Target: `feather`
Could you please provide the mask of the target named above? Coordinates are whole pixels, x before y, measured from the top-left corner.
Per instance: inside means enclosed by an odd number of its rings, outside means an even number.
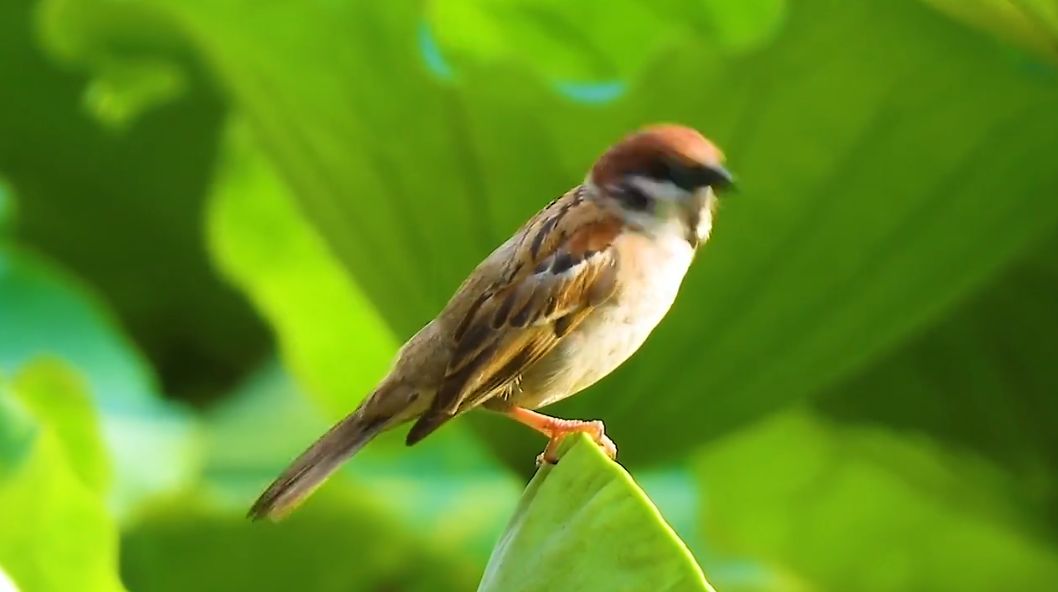
[[[254,503],[247,514],[253,521],[264,518],[279,519],[285,516],[314,491],[345,461],[393,423],[393,418],[386,415],[368,411],[375,397],[388,395],[390,400],[399,395],[389,390],[384,389],[375,392],[355,411],[341,420],[300,455],[269,486]]]
[[[528,223],[501,280],[490,286],[466,313],[455,335],[452,357],[429,410],[421,416],[408,434],[407,442],[411,444],[423,438],[448,420],[498,394],[508,392],[526,371],[545,357],[597,306],[612,294],[616,285],[617,254],[612,244],[621,229],[621,221],[584,196],[584,189],[578,188],[550,205]]]

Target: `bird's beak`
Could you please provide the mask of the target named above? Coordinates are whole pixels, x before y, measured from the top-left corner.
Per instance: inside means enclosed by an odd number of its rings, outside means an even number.
[[[738,191],[734,176],[731,172],[721,165],[715,164],[706,167],[709,177],[708,185],[713,188],[715,193],[737,193]]]

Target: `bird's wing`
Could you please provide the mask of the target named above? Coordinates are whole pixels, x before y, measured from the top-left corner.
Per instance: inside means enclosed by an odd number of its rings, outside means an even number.
[[[621,221],[575,190],[552,203],[526,225],[500,278],[481,294],[467,312],[454,334],[453,354],[431,407],[418,421],[409,433],[408,442],[412,443],[424,437],[450,418],[515,385],[522,374],[547,354],[597,306],[611,296],[616,286],[617,257],[614,241],[621,229]]]

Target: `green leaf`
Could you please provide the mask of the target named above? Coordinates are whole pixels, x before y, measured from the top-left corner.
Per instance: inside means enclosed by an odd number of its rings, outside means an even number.
[[[35,364],[18,374],[13,384],[0,384],[0,483],[0,506],[4,512],[3,527],[0,531],[0,569],[21,589],[39,591],[85,590],[94,592],[123,589],[117,575],[117,529],[106,508],[103,483],[106,461],[87,394],[80,388],[78,378],[63,365],[54,363]]]
[[[156,395],[156,386],[147,366],[128,341],[116,328],[116,324],[99,301],[77,280],[40,257],[3,244],[0,248],[0,326],[6,327],[4,339],[0,340],[0,369],[12,372],[39,355],[50,355],[62,358],[83,371],[96,403],[128,407],[149,404]]]
[[[109,463],[90,398],[86,394],[83,382],[61,362],[54,360],[40,360],[26,365],[16,377],[12,389],[21,402],[36,419],[38,423],[48,425],[61,444],[70,466],[77,474],[82,483],[98,494],[105,494],[110,485],[110,472]]]
[[[6,329],[0,343],[0,372],[13,372],[39,357],[57,358],[74,367],[83,375],[93,408],[101,417],[101,428],[114,471],[115,487],[111,490],[112,500],[119,511],[125,512],[150,495],[184,486],[192,471],[195,460],[193,427],[185,410],[174,404],[162,401],[148,368],[98,300],[73,278],[37,257],[15,249],[0,246],[0,327]],[[78,469],[99,476],[101,468],[78,464]],[[55,406],[41,399],[36,406],[44,413]],[[71,443],[84,440],[81,436],[72,436]]]
[[[373,590],[390,586],[403,590],[467,590],[478,578],[489,551],[517,497],[519,485],[497,462],[483,454],[477,440],[455,431],[443,435],[434,446],[409,450],[400,442],[374,442],[291,517],[279,524],[251,523],[244,515],[252,500],[290,459],[327,427],[326,422],[278,367],[270,364],[204,418],[206,438],[203,478],[194,490],[146,513],[124,537],[123,574],[134,589],[252,589]],[[190,568],[174,576],[166,567],[175,561]]]
[[[1058,149],[1058,81],[1011,59],[988,41],[911,0],[841,3],[813,0],[791,3],[774,38],[755,51],[733,54],[718,51],[710,39],[693,39],[651,62],[616,101],[590,105],[572,103],[524,68],[458,61],[458,86],[433,76],[417,43],[422,16],[416,4],[272,2],[265,10],[241,0],[181,2],[150,0],[159,17],[171,19],[247,121],[311,221],[399,337],[410,335],[433,316],[473,266],[535,210],[581,178],[595,155],[625,132],[648,121],[675,120],[698,126],[728,150],[731,166],[743,181],[744,195],[725,204],[712,239],[687,281],[674,310],[638,356],[590,394],[555,407],[560,415],[605,419],[628,464],[670,457],[856,374],[974,293],[1058,224],[1058,174],[1049,157]],[[514,429],[486,428],[499,453],[524,462],[540,445]],[[115,37],[134,33],[88,26],[86,32]],[[618,21],[633,13],[616,9],[598,17]]]
[[[647,60],[676,35],[672,13],[655,9],[637,0],[618,0],[614,2],[527,2],[519,0],[482,0],[467,2],[440,2],[427,5],[429,31],[436,36],[440,51],[459,60],[472,59],[502,63],[521,62],[553,81],[601,81],[620,80],[644,67]],[[600,13],[614,9],[627,17],[621,20],[598,18]],[[595,21],[600,26],[587,28],[578,25],[586,21]],[[533,47],[534,52],[519,52],[518,47]]]
[[[207,478],[242,485],[231,488],[240,510],[298,453],[329,427],[327,423],[347,414],[386,371],[397,346],[384,323],[292,202],[284,186],[240,125],[233,125],[223,150],[224,158],[209,215],[211,247],[223,271],[246,292],[275,329],[285,363],[303,388],[294,388],[273,370],[254,378],[231,403],[211,414]],[[509,512],[519,489],[515,479],[482,450],[480,443],[470,438],[466,424],[456,425],[437,435],[430,445],[407,449],[399,433],[384,435],[363,451],[342,471],[346,486],[353,483],[401,523],[443,546],[468,550],[483,563],[503,516]],[[303,392],[322,405],[323,417],[305,404]],[[262,442],[255,435],[262,430],[285,436]]]
[[[0,35],[4,48],[0,71],[0,174],[11,187],[18,214],[11,226],[12,238],[57,262],[92,286],[156,369],[168,394],[206,399],[219,386],[226,390],[243,369],[258,362],[268,349],[267,332],[245,304],[219,280],[204,249],[203,208],[210,184],[225,107],[199,71],[190,65],[177,36],[164,33],[165,20],[153,20],[140,2],[63,4],[77,24],[49,35],[47,27],[61,24],[46,17],[47,6],[35,0],[7,0],[0,5]],[[93,26],[127,32],[120,47],[92,45],[92,40],[74,38],[77,28]],[[67,60],[95,67],[96,78],[90,81],[67,65],[50,62],[39,43],[42,32],[58,42],[47,47]]]
[[[479,441],[464,430],[454,429],[441,434],[429,447],[406,448],[401,433],[386,433],[371,443],[320,490],[334,489],[356,497],[408,533],[413,533],[419,543],[461,552],[451,561],[481,568],[505,518],[514,506],[520,487],[518,480],[484,450]],[[242,516],[255,497],[299,453],[329,427],[329,423],[279,368],[271,365],[261,371],[205,418],[206,443],[203,487],[218,506]],[[317,504],[314,496],[305,506]],[[260,433],[272,435],[262,440]]]
[[[123,539],[122,575],[132,589],[166,591],[201,590],[280,590],[347,591],[351,590],[460,591],[471,588],[476,574],[468,569],[463,571],[443,553],[418,542],[413,533],[397,528],[385,514],[348,491],[332,488],[281,524],[251,523],[240,513],[219,511],[200,500],[183,498],[156,510],[128,532]]]
[[[587,437],[579,437],[572,446],[567,446],[557,466],[541,468],[528,486],[506,532],[495,549],[478,590],[482,592],[520,592],[554,590],[610,591],[667,590],[677,591],[712,590],[690,552],[627,472],[611,461]]]
[[[254,378],[227,404],[212,412],[208,420],[207,486],[240,512],[287,463],[325,430],[329,422],[348,413],[386,371],[397,345],[382,321],[292,202],[285,187],[238,123],[225,138],[224,158],[209,215],[211,247],[223,271],[244,291],[275,328],[284,360],[303,388],[297,389],[274,367]],[[371,501],[396,524],[416,535],[420,543],[461,550],[459,561],[480,570],[517,496],[519,485],[510,473],[487,454],[462,424],[443,431],[429,445],[408,450],[400,433],[385,434],[364,450],[324,489],[350,490]],[[305,403],[304,393],[322,405],[322,414]],[[283,434],[261,442],[258,433]]]
[[[14,214],[14,205],[12,192],[10,187],[3,178],[0,178],[0,239],[9,232],[9,227]]]
[[[903,438],[881,428],[843,428],[805,414],[792,413],[778,416],[708,447],[700,457],[700,474],[706,491],[704,517],[714,545],[724,551],[749,557],[794,575],[813,590],[861,590],[867,592],[914,590],[948,591],[1005,589],[1044,590],[1058,577],[1058,552],[1036,533],[1032,515],[1026,515],[1010,482],[994,466],[975,457],[950,453],[922,438]]]
[[[1020,480],[1026,506],[1033,507],[1057,534],[1058,515],[1048,510],[1058,503],[1058,411],[1058,372],[1052,362],[1058,358],[1058,315],[1054,314],[1053,303],[1058,300],[1058,266],[1053,254],[1058,251],[1058,233],[996,280],[987,290],[960,306],[952,316],[933,326],[902,349],[883,358],[867,372],[831,390],[817,401],[816,408],[833,418],[864,424],[884,423],[912,434],[925,432],[955,447],[986,456]]]
[[[248,383],[231,403],[211,414],[207,478],[231,483],[233,479],[243,485],[231,488],[240,510],[298,453],[328,428],[328,423],[348,413],[385,373],[397,346],[388,329],[295,206],[280,180],[240,125],[233,125],[223,150],[224,158],[209,216],[211,247],[221,268],[245,292],[276,330],[283,359],[303,389],[293,388],[274,368]],[[503,516],[510,510],[518,490],[515,479],[484,452],[462,424],[447,429],[428,445],[408,450],[399,434],[387,434],[374,442],[349,463],[343,475],[392,514],[395,520],[431,538],[442,534],[441,546],[469,549],[484,562]],[[323,417],[302,400],[304,393],[322,405]],[[262,442],[255,435],[262,430],[285,436]]]
[[[1034,156],[1050,152],[1057,136],[1039,128],[1058,121],[1045,115],[1058,104],[1058,86],[1020,71],[980,40],[941,21],[912,2],[792,3],[787,24],[773,44],[746,62],[725,64],[707,85],[726,91],[718,96],[687,98],[676,112],[694,122],[697,109],[706,112],[746,190],[721,210],[714,239],[698,259],[672,312],[638,357],[609,380],[593,409],[589,394],[560,411],[573,416],[603,416],[628,462],[640,455],[676,453],[792,401],[820,393],[837,380],[852,376],[970,295],[1056,227],[1058,210],[1040,199],[1058,190],[1058,171]],[[690,73],[680,77],[658,74],[649,88],[659,95],[678,95],[668,79],[688,80]],[[981,73],[1004,87],[971,90]],[[1002,144],[1002,157],[991,153]]]
[[[1005,40],[1035,52],[1054,63],[1058,63],[1058,3],[1054,0],[1021,0],[1014,2],[1003,0],[924,0],[938,9],[972,26],[986,30]]]
[[[639,0],[584,0],[577,2],[527,0],[474,0],[428,3],[419,39],[429,49],[434,72],[459,78],[459,71],[451,72],[452,65],[468,61],[501,65],[514,63],[527,68],[545,80],[558,84],[565,94],[591,100],[590,87],[594,82],[603,89],[638,75],[667,50],[696,34],[706,36],[719,47],[742,50],[761,44],[777,29],[784,11],[785,0],[745,0],[735,5],[718,0],[666,0],[651,2]]]
[[[288,189],[250,139],[244,126],[232,125],[222,151],[223,158],[209,210],[209,243],[218,265],[233,283],[246,293],[274,329],[285,362],[311,395],[321,402],[332,417],[345,416],[386,372],[398,346],[386,325],[289,198]]]

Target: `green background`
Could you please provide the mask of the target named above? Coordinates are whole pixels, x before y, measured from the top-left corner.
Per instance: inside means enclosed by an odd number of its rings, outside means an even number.
[[[1,0],[0,5],[0,585],[23,590],[682,590],[761,591],[1049,590],[1058,578],[1058,3],[1053,0],[583,0],[457,0],[373,2],[348,0]],[[249,502],[295,453],[359,400],[385,372],[399,344],[432,317],[474,264],[541,206],[577,182],[603,148],[638,126],[661,120],[693,125],[724,148],[742,191],[723,203],[712,239],[697,259],[674,308],[638,355],[600,385],[549,410],[563,417],[604,419],[627,473],[586,444],[568,448],[567,461],[530,479],[541,438],[501,417],[471,413],[410,450],[395,432],[370,445],[288,522],[252,525],[242,518]]]

